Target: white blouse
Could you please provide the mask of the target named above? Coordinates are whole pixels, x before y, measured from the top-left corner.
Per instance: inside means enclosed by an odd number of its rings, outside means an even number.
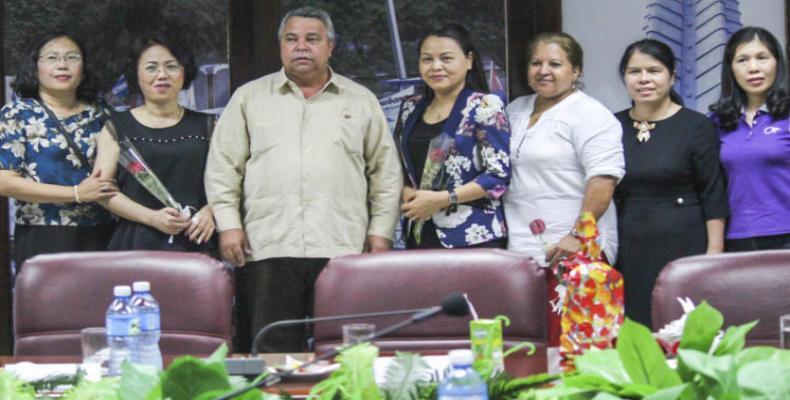
[[[546,265],[543,244],[555,243],[571,231],[580,212],[587,181],[593,177],[602,175],[613,176],[619,180],[625,175],[625,164],[621,139],[622,128],[619,122],[607,108],[593,98],[580,91],[576,91],[545,112],[534,126],[528,129],[529,119],[534,109],[536,94],[517,98],[507,108],[512,133],[511,140],[511,152],[512,174],[510,186],[504,197],[504,204],[509,240],[508,249],[531,256],[542,265]],[[599,240],[610,264],[614,264],[617,252],[617,224],[614,204],[611,200],[609,206],[598,222]],[[543,219],[547,230],[539,238],[532,234],[528,224],[535,219]]]

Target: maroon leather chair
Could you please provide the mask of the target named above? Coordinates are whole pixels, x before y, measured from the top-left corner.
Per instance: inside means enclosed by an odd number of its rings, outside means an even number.
[[[481,318],[491,318],[497,315],[507,315],[511,320],[511,325],[503,329],[505,347],[525,341],[535,342],[539,351],[529,358],[527,369],[518,371],[521,375],[546,370],[547,317],[546,312],[547,303],[544,272],[532,259],[508,251],[487,249],[391,251],[382,253],[347,256],[332,259],[317,280],[315,295],[315,317],[429,307],[440,304],[448,293],[467,293]],[[382,352],[390,352],[395,350],[418,351],[422,353],[446,353],[448,349],[469,347],[469,317],[462,318],[441,316],[403,329],[376,341]],[[324,352],[342,342],[341,326],[352,321],[317,323],[314,330],[317,352]],[[357,322],[372,322],[380,329],[408,317],[380,318]]]
[[[724,326],[743,324],[758,319],[759,323],[747,337],[747,345],[779,345],[779,317],[790,312],[790,250],[730,253],[681,258],[670,263],[662,270],[652,295],[652,315],[654,331],[683,315],[677,297],[690,297],[696,305],[705,300],[720,311],[724,317]]]
[[[123,252],[66,253],[37,256],[27,261],[16,280],[13,305],[14,315],[15,355],[81,355],[80,330],[85,327],[104,326],[105,311],[112,300],[112,287],[121,284],[131,285],[133,281],[145,280],[151,283],[152,293],[160,304],[162,333],[160,346],[164,355],[195,354],[210,354],[223,343],[231,345],[233,282],[230,272],[219,262],[205,255],[192,253],[135,251]]]

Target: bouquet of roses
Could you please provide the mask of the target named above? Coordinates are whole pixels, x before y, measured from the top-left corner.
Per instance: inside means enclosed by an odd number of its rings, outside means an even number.
[[[419,189],[422,190],[441,190],[445,188],[447,183],[447,174],[445,164],[449,151],[455,139],[451,136],[445,133],[441,133],[430,141]],[[416,221],[411,229],[415,239],[415,243],[419,245],[421,241],[421,237],[424,221]]]
[[[111,121],[106,123],[106,127],[111,134],[116,140],[120,147],[119,158],[119,162],[139,184],[160,201],[163,205],[179,210],[182,216],[188,217],[192,214],[189,206],[183,207],[178,203],[148,165],[138,151],[127,137],[120,138]],[[169,242],[172,243],[174,237],[170,236]]]

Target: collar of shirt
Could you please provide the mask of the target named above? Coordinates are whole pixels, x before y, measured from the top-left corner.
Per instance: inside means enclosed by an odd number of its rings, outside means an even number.
[[[324,86],[319,92],[329,91],[335,93],[339,93],[343,88],[343,84],[334,72],[331,67],[328,67],[330,75],[330,78]],[[298,84],[288,78],[283,68],[281,68],[276,78],[275,87],[284,91],[287,88],[294,90],[299,88]]]
[[[769,113],[768,105],[765,103],[758,108],[756,115],[760,115]],[[744,118],[745,120],[746,110],[745,106],[741,106],[740,113],[740,117],[743,121]]]

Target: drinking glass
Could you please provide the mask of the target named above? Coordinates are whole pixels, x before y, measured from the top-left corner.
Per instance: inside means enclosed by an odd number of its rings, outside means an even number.
[[[375,324],[365,323],[353,323],[349,324],[345,324],[342,326],[343,340],[343,345],[349,345],[357,342],[364,338],[374,334],[375,332]]]
[[[780,347],[784,349],[790,349],[790,314],[787,314],[780,317]]]
[[[88,364],[92,363],[100,365],[103,369],[106,368],[110,357],[110,349],[107,343],[106,332],[105,327],[89,327],[81,330],[82,362]]]

